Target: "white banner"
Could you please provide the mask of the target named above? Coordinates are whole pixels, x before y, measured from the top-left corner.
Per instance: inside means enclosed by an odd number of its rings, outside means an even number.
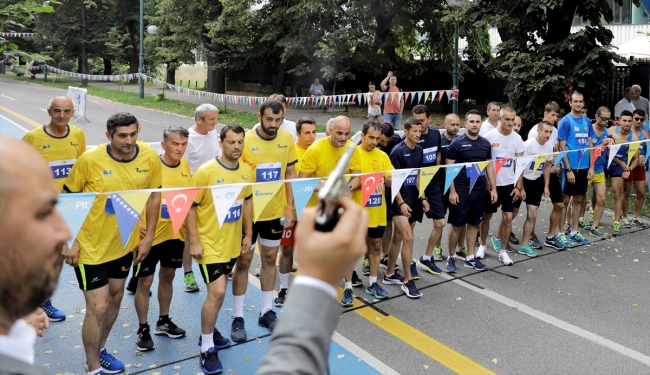
[[[75,87],[69,86],[68,88],[67,97],[71,98],[74,104],[75,112],[75,117],[85,117],[86,105],[87,90],[82,88]]]
[[[400,169],[392,172],[391,198],[391,203],[394,202],[395,198],[405,181],[413,171],[418,171],[415,169]]]

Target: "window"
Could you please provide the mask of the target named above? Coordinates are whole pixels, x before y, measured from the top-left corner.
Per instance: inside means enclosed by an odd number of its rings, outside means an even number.
[[[628,25],[632,24],[636,25],[641,24],[646,24],[650,23],[650,18],[642,4],[638,8],[633,2],[633,0],[623,0],[622,5],[619,5],[616,0],[611,0],[611,4],[613,19],[611,23],[613,25]],[[572,26],[588,25],[589,23],[576,14],[573,19]],[[600,19],[605,26],[607,24],[604,19]]]

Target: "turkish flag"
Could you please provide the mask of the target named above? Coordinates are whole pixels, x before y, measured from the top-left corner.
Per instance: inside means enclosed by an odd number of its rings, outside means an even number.
[[[593,169],[596,159],[598,159],[600,157],[605,148],[606,147],[601,145],[594,148],[594,156],[591,161],[591,166]]]
[[[370,196],[374,193],[376,188],[383,178],[384,174],[383,172],[378,172],[380,173],[376,173],[364,175],[361,176],[361,180],[362,198],[361,206],[364,208]]]
[[[184,189],[165,191],[163,193],[175,235],[176,235],[182,226],[186,217],[199,190],[199,188],[193,188],[189,189]]]
[[[496,159],[495,162],[495,179],[498,174],[502,166],[509,161],[513,160],[510,158],[502,158],[500,159]]]

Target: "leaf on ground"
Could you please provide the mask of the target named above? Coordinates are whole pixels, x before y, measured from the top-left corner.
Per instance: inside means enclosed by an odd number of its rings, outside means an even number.
[[[177,365],[173,367],[173,370],[178,370],[182,367],[179,365]]]
[[[80,322],[79,325],[82,326],[83,326],[83,322]]]
[[[429,368],[429,366],[427,365],[423,365],[423,367],[425,370]]]
[[[46,349],[45,354],[50,354],[54,352],[51,350],[47,350]]]
[[[563,292],[560,290],[558,290],[558,294],[561,294]]]
[[[81,348],[81,346],[79,345],[75,345],[74,348],[77,349]]]
[[[133,367],[138,368],[142,366],[142,364],[137,364],[133,365]]]
[[[123,324],[123,327],[127,327],[130,325],[128,324]]]
[[[559,277],[559,280],[563,280],[564,278],[563,277]]]
[[[491,362],[495,364],[499,363],[498,362],[497,358],[494,358]]]
[[[144,353],[139,351],[137,351],[135,352],[136,356],[144,356]]]
[[[528,272],[532,272],[532,268],[531,268],[526,271]]]
[[[128,363],[126,365],[125,363],[125,368],[129,368],[133,366],[132,364]]]
[[[638,307],[640,305],[637,303],[631,305],[634,307]]]
[[[74,315],[70,315],[66,317],[69,318],[71,319],[74,318]]]
[[[42,366],[48,368],[52,365],[48,363],[47,363]]]
[[[117,350],[113,350],[112,354],[118,354],[118,351]]]
[[[121,309],[127,309],[127,306],[121,306]]]
[[[639,260],[638,259],[634,259],[633,262],[639,262]]]
[[[345,357],[345,355],[344,354],[340,354],[336,356],[338,357],[336,358],[341,359]]]
[[[382,321],[385,320],[379,317],[376,317],[376,321]]]
[[[128,335],[124,336],[124,339],[127,339],[131,337],[131,335]]]
[[[248,358],[247,356],[244,360],[245,362],[249,362],[250,360],[249,356]]]
[[[153,364],[147,367],[150,369],[156,368],[156,364]]]
[[[151,373],[151,375],[159,375],[162,373],[160,372],[155,372]]]
[[[231,308],[227,308],[223,310],[227,311],[233,311],[233,309]]]
[[[463,299],[461,297],[457,297],[456,300],[459,301]]]
[[[616,275],[614,274],[611,275],[612,278],[616,278]]]
[[[579,272],[579,269],[578,268],[574,268],[574,272]]]
[[[65,339],[69,337],[67,336],[60,336],[61,339]]]
[[[519,306],[513,306],[512,308],[516,310],[519,310]]]

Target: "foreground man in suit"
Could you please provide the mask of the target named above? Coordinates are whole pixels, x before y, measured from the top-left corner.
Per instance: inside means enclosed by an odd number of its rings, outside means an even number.
[[[341,204],[345,211],[333,231],[327,233],[316,231],[315,226],[316,208],[309,208],[304,210],[296,230],[295,253],[296,262],[300,264],[299,273],[293,281],[292,292],[288,297],[272,337],[270,345],[257,374],[326,374],[331,337],[341,315],[341,308],[337,300],[336,288],[344,276],[351,272],[355,264],[366,251],[365,235],[367,231],[368,215],[366,211],[348,198],[343,198]]]
[[[57,284],[62,265],[61,248],[72,234],[55,208],[60,190],[52,179],[52,173],[42,157],[30,145],[0,136],[0,244],[0,297],[0,374],[42,374],[42,369],[34,365],[34,344],[38,332],[22,318],[33,312],[40,304],[51,296]]]

